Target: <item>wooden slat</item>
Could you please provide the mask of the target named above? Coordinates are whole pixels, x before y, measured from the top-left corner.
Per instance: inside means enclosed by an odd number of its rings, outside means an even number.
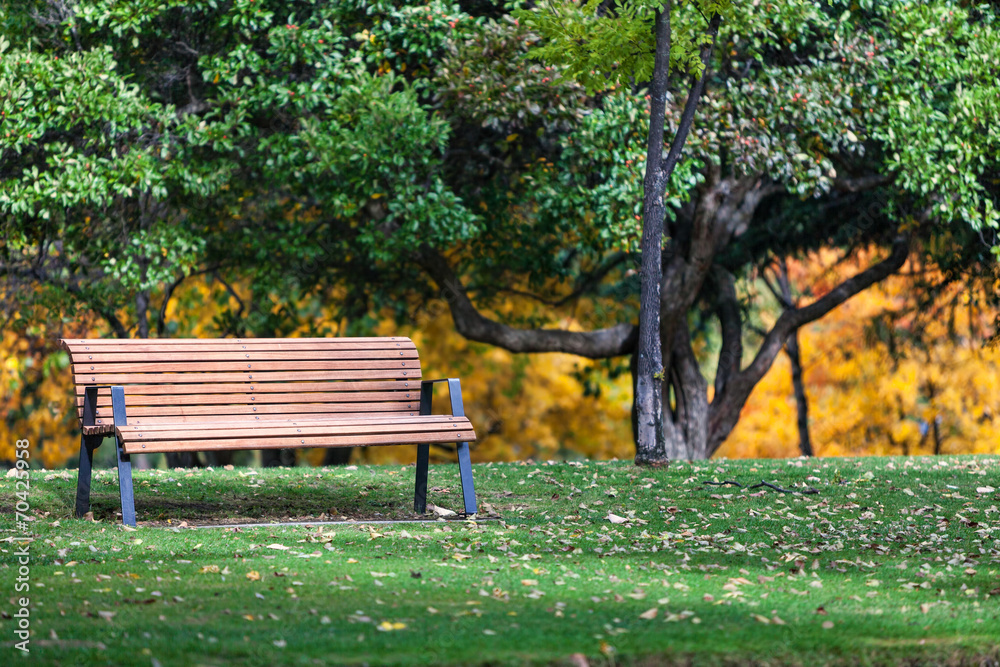
[[[85,352],[75,352],[69,356],[74,364],[129,363],[218,361],[230,361],[234,362],[279,360],[300,361],[364,360],[411,360],[419,358],[415,348],[407,349],[357,350],[275,351],[215,351],[211,352],[191,351],[166,351],[97,353]]]
[[[415,344],[409,338],[319,338],[315,339],[128,339],[124,340],[106,339],[83,341],[61,341],[62,347],[71,353],[173,352],[193,351],[197,352],[254,350],[259,351],[354,350],[415,350]]]
[[[157,374],[123,373],[104,374],[92,373],[77,373],[74,377],[75,382],[85,385],[90,384],[111,385],[146,384],[205,383],[218,382],[222,383],[243,382],[254,380],[260,382],[283,381],[298,381],[398,379],[410,382],[414,386],[419,386],[420,368],[391,369],[331,371],[270,372],[254,370],[243,373],[202,373],[194,372],[182,374]]]
[[[292,448],[361,446],[459,442],[466,442],[475,440],[475,432],[467,431],[452,432],[371,435],[327,436],[309,436],[305,438],[250,438],[206,440],[154,441],[149,443],[131,442],[124,447],[127,454],[168,452]]]
[[[410,416],[390,413],[375,415],[319,416],[307,416],[303,418],[287,418],[259,421],[247,418],[227,417],[202,421],[187,428],[223,430],[257,429],[263,427],[268,428],[305,425],[313,427],[322,426],[363,426],[386,425],[435,424],[444,429],[451,428],[456,424],[471,428],[468,418],[463,416],[441,415],[422,415]],[[178,424],[166,423],[151,425],[138,425],[130,423],[117,428],[123,433],[132,431],[167,432],[178,430]]]
[[[419,402],[405,403],[380,402],[380,403],[344,404],[307,404],[245,405],[146,407],[140,406],[133,408],[127,406],[126,412],[129,419],[146,416],[202,415],[243,414],[282,414],[290,412],[311,413],[333,413],[400,412],[410,412],[419,410]],[[98,419],[112,419],[112,409],[99,409],[96,414]]]
[[[219,345],[228,344],[255,345],[299,345],[310,344],[333,345],[351,345],[355,343],[372,343],[378,345],[385,345],[391,343],[413,343],[413,341],[405,336],[351,336],[335,337],[317,338],[64,338],[59,341],[63,347],[72,348],[81,345],[118,345],[122,346],[141,345]]]
[[[194,359],[186,362],[171,362],[149,363],[142,362],[116,363],[74,364],[74,372],[79,373],[171,373],[204,372],[271,371],[293,371],[395,369],[417,368],[420,363],[414,360],[348,360],[314,361],[237,361],[217,362]]]
[[[407,337],[361,337],[355,338],[249,339],[150,339],[146,340],[68,339],[62,342],[72,361],[78,412],[82,418],[83,394],[88,385],[124,385],[129,424],[120,431],[128,453],[299,447],[328,447],[471,441],[477,436],[467,418],[419,415],[420,361],[415,344]],[[96,425],[83,427],[86,434],[114,434],[109,390],[98,391]]]
[[[458,423],[451,424],[452,428],[444,428],[443,424],[431,423],[364,424],[346,425],[322,425],[310,426],[303,423],[298,425],[264,424],[251,428],[231,428],[225,429],[193,428],[186,430],[148,430],[142,427],[135,431],[117,426],[116,431],[125,442],[145,442],[165,440],[206,440],[262,438],[278,437],[299,438],[314,436],[338,436],[380,434],[443,433],[466,431],[471,428],[466,422],[464,430],[460,428]]]
[[[320,420],[329,418],[332,413],[314,413],[290,412],[288,413],[262,414],[258,413],[242,414],[153,416],[129,418],[129,425],[168,425],[213,423],[218,420],[227,421],[239,418],[252,419],[261,421],[304,420]],[[382,412],[358,413],[345,412],[332,414],[368,416],[373,417],[383,415],[419,416],[418,411],[404,412],[386,411]],[[105,428],[113,428],[112,420],[108,418],[105,424],[96,425]]]
[[[133,396],[126,404],[128,409],[135,406],[213,405],[233,404],[248,405],[256,405],[272,403],[346,403],[418,400],[419,392],[415,390],[410,392],[318,392],[280,393],[264,393],[248,392],[240,394],[187,394],[168,396],[161,395],[147,396]],[[106,397],[98,396],[97,407],[110,407],[112,403],[110,396]],[[82,410],[84,397],[77,397],[77,407]]]
[[[280,392],[280,393],[303,392],[367,392],[420,391],[407,386],[401,381],[377,381],[371,382],[357,381],[307,382],[262,382],[249,381],[240,383],[176,384],[133,384],[124,386],[125,397],[148,395],[178,395],[186,393],[205,394]],[[78,404],[82,405],[82,400],[85,390],[85,385],[77,386]],[[110,389],[98,390],[98,398],[110,398]]]

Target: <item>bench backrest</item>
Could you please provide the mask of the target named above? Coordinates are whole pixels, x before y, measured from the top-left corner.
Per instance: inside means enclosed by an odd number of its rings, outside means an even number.
[[[261,420],[317,417],[334,413],[418,413],[421,371],[417,349],[408,337],[377,338],[203,339],[65,339],[60,342],[69,353],[73,367],[78,415],[82,421],[85,387],[93,385],[124,385],[129,424],[219,421],[231,421],[236,414]],[[95,422],[100,427],[113,427],[110,390],[100,389]]]

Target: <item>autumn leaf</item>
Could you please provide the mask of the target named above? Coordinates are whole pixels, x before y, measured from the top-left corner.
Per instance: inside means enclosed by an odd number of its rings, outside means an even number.
[[[655,607],[646,611],[639,615],[639,618],[646,620],[652,620],[656,618],[658,614],[659,609]]]
[[[262,578],[258,571],[251,571],[246,574],[246,579],[253,581],[258,581]]]
[[[386,631],[392,631],[404,629],[408,626],[405,623],[397,622],[384,621],[377,626],[377,630],[385,632]]]

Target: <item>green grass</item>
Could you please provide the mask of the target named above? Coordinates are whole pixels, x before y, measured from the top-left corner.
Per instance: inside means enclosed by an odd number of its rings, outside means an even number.
[[[71,518],[76,472],[31,474],[31,654],[24,663],[78,665],[319,665],[572,664],[570,656],[583,653],[592,665],[667,664],[973,664],[997,659],[1000,634],[1000,494],[976,488],[1000,487],[1000,457],[936,457],[678,463],[665,470],[639,469],[622,462],[476,465],[480,504],[500,517],[489,521],[192,529],[176,527],[180,523],[355,517],[362,519],[411,518],[413,466],[310,469],[151,471],[136,474],[138,530],[124,530],[114,519],[118,488],[113,471],[98,472],[93,503],[97,522]],[[14,613],[15,548],[25,539],[14,523],[14,479],[0,479],[0,563],[4,584],[0,612]],[[429,500],[459,510],[461,495],[456,466],[433,466]],[[704,480],[769,481],[788,488],[816,487],[816,496],[703,485]],[[13,619],[0,620],[5,664],[17,664]]]

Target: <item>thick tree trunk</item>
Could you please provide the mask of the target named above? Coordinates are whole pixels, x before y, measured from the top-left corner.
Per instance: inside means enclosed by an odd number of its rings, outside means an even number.
[[[790,335],[785,345],[785,349],[790,361],[794,396],[796,405],[800,455],[805,456],[814,456],[809,432],[808,399],[805,390],[798,337],[796,328]],[[796,305],[793,299],[786,261],[779,257],[779,283],[783,304],[787,309]]]
[[[348,447],[331,447],[326,449],[323,461],[323,466],[329,466],[348,465],[354,448]]]
[[[670,1],[656,13],[655,24],[656,48],[653,77],[650,87],[650,124],[647,146],[641,243],[640,296],[638,348],[634,396],[636,464],[663,465],[669,463],[665,447],[663,423],[663,390],[664,380],[660,334],[660,292],[662,276],[662,254],[663,226],[665,215],[663,165],[663,140],[669,76],[670,32]]]
[[[669,377],[672,362],[665,349],[673,345],[675,331],[679,328],[674,318],[676,312],[664,308],[665,299],[673,297],[663,290],[667,284],[662,265],[666,189],[692,127],[696,110],[708,75],[708,65],[722,16],[713,14],[708,27],[709,41],[701,49],[702,72],[692,86],[667,155],[663,158],[663,144],[669,70],[670,38],[670,2],[666,2],[656,16],[655,25],[656,45],[653,76],[650,86],[650,118],[644,182],[643,231],[640,248],[642,258],[641,271],[638,353],[636,365],[634,421],[637,465],[665,465],[669,463],[675,443],[688,440],[686,415],[698,407],[686,401],[694,396],[684,391],[672,397],[675,406],[672,410],[664,399],[664,387],[673,382]],[[688,386],[683,381],[675,386]],[[679,409],[683,414],[672,414]]]
[[[814,456],[809,432],[808,399],[805,391],[797,331],[790,335],[785,347],[790,360],[794,395],[797,409],[797,424],[799,436],[799,448],[801,456]]]

